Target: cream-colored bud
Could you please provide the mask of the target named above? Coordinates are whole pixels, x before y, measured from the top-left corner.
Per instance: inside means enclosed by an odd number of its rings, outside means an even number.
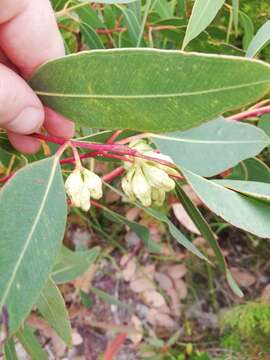
[[[133,141],[129,144],[129,148],[130,147],[142,153],[145,153],[147,151],[151,151],[152,149],[152,147],[144,140],[138,139]]]
[[[145,175],[147,180],[150,184],[150,185],[154,187],[162,190],[166,192],[173,190],[175,187],[175,183],[168,175],[165,171],[155,166],[144,164],[143,167],[143,171]]]
[[[135,170],[135,173],[132,179],[132,189],[137,198],[138,198],[145,207],[147,207],[151,206],[151,187],[147,180],[146,179],[142,171],[141,167],[138,166]]]
[[[96,199],[100,199],[103,195],[102,186],[102,181],[100,177],[93,172],[85,168],[83,170],[84,182],[87,188],[90,192],[92,198]]]
[[[81,189],[81,191],[79,195],[80,202],[80,206],[79,206],[83,211],[87,211],[89,210],[91,205],[90,200],[90,192],[86,184],[87,183],[84,183]]]
[[[157,153],[153,151],[148,151],[148,152],[144,154],[150,157],[158,159],[156,160],[161,160],[169,162],[173,164],[174,164],[174,162],[170,156],[159,153]],[[168,174],[171,175],[175,175],[175,176],[179,175],[179,172],[175,169],[166,165],[158,163],[159,162],[151,162],[151,164],[152,164],[163,170]]]
[[[129,200],[133,201],[134,199],[134,192],[133,194],[131,183],[128,181],[126,175],[124,178],[123,176],[121,183],[122,189],[125,194],[129,199]]]
[[[66,192],[69,194],[79,192],[83,184],[83,181],[80,170],[79,169],[75,169],[68,177],[66,180],[65,185]]]
[[[65,183],[65,189],[71,200],[72,205],[77,206],[75,207],[80,207],[80,193],[83,186],[83,180],[81,175],[81,171],[79,169],[75,169],[68,177]]]
[[[162,206],[165,200],[166,195],[165,191],[156,188],[152,188],[152,200],[154,204],[155,205],[159,207]]]

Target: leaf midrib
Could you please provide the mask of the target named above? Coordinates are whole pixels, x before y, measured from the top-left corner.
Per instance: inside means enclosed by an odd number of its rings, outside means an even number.
[[[151,137],[156,138],[161,140],[165,140],[177,142],[183,142],[197,144],[206,144],[215,145],[226,144],[230,145],[235,144],[235,145],[244,144],[268,144],[268,140],[267,142],[266,139],[262,140],[232,140],[228,141],[220,140],[207,140],[189,139],[166,136],[167,135],[151,134]]]
[[[211,94],[213,93],[229,91],[237,89],[245,88],[258,85],[265,84],[270,82],[270,80],[263,80],[259,81],[245,84],[241,84],[225,87],[189,92],[178,93],[160,94],[152,94],[130,95],[122,95],[100,94],[84,94],[62,93],[51,92],[39,91],[40,90],[35,91],[37,95],[43,96],[56,97],[71,98],[94,99],[117,99],[126,100],[149,99],[172,98],[194,96]]]
[[[24,245],[17,262],[12,273],[10,281],[7,284],[4,294],[0,303],[0,309],[2,308],[9,294],[10,289],[13,283],[19,268],[21,264],[25,254],[28,249],[32,239],[32,237],[35,231],[46,203],[51,186],[55,173],[55,172],[57,165],[57,159],[55,159],[54,162],[48,182],[47,186],[45,190],[43,199],[41,203],[34,222],[31,228],[27,239]]]

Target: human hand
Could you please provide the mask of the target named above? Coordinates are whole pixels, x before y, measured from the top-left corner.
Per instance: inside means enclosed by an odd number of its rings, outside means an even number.
[[[67,138],[73,137],[74,131],[74,124],[48,108],[44,108],[40,101],[24,79],[29,78],[34,71],[42,64],[47,61],[64,55],[64,47],[49,0],[2,0],[0,6],[0,127],[5,128],[8,134],[9,140],[16,149],[22,152],[33,153],[39,149],[40,144],[38,140],[27,135],[32,133],[38,131],[43,124],[48,132],[56,136]]]

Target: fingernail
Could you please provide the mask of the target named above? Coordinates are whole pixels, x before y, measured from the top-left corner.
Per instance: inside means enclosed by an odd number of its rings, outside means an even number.
[[[6,125],[7,130],[20,134],[30,134],[38,130],[41,126],[44,120],[44,112],[43,108],[39,107],[25,107],[19,114],[19,115]]]

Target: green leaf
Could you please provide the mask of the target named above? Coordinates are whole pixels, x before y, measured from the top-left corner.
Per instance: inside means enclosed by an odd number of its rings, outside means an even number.
[[[209,177],[218,174],[227,169],[235,166],[242,160],[249,158],[256,155],[261,152],[264,148],[270,144],[270,140],[265,133],[255,126],[230,120],[219,118],[197,128],[182,132],[177,132],[159,135],[154,135],[153,139],[162,153],[170,155],[176,164],[201,175]]]
[[[260,200],[266,201],[270,202],[270,187],[269,183],[265,183],[253,181],[228,180],[215,180],[214,183],[225,187],[228,189],[241,193],[241,194],[256,198]],[[270,208],[269,206],[269,210],[270,212]]]
[[[118,214],[105,207],[102,207],[105,212],[106,216],[108,216],[111,220],[116,221],[122,224],[127,225],[137,234],[140,239],[142,239],[145,245],[148,249],[151,252],[155,253],[159,253],[161,252],[161,248],[159,244],[153,241],[150,236],[149,230],[144,226],[133,221],[131,221],[126,218],[125,217]]]
[[[91,287],[90,291],[107,303],[113,305],[119,306],[120,308],[124,308],[130,310],[132,310],[132,307],[128,304],[119,300],[113,296],[112,296],[105,292],[97,288],[93,287]]]
[[[246,55],[248,57],[254,57],[261,49],[267,45],[270,40],[270,20],[267,21],[267,22],[262,25],[262,26],[258,31],[255,36],[252,40],[247,50]]]
[[[236,36],[238,35],[238,28],[239,12],[239,0],[232,0],[232,5],[233,17],[234,25]]]
[[[176,193],[181,202],[181,203],[189,215],[200,232],[214,252],[215,254],[218,265],[221,271],[225,274],[226,278],[230,278],[229,284],[231,288],[237,295],[242,297],[243,295],[237,284],[230,273],[230,271],[227,266],[226,261],[219,246],[218,242],[210,227],[202,215],[199,209],[195,206],[190,198],[186,194],[185,192],[178,183],[176,186]]]
[[[144,49],[116,49],[112,50],[96,50],[69,56],[49,62],[40,68],[31,79],[30,84],[44,103],[63,115],[72,119],[80,125],[93,128],[112,129],[131,129],[139,131],[161,132],[187,129],[208,121],[229,110],[235,109],[255,101],[267,93],[270,88],[270,66],[259,61],[244,58],[200,54],[188,54],[175,51]]]
[[[66,198],[58,158],[51,157],[25,167],[16,174],[2,189],[0,193],[0,217],[1,227],[0,250],[1,254],[0,267],[0,309],[6,306],[9,316],[9,328],[11,333],[15,332],[30,312],[47,280],[59,251],[65,228],[67,211],[66,206]]]
[[[254,35],[254,25],[250,17],[244,13],[240,11],[239,14],[239,19],[240,23],[243,28],[244,32],[243,39],[243,47],[246,51]]]
[[[180,244],[195,255],[204,260],[210,263],[210,262],[204,254],[200,252],[200,250],[181,233],[179,229],[175,226],[163,212],[156,209],[148,208],[147,208],[143,206],[138,202],[133,202],[133,204],[145,211],[148,214],[154,218],[166,224],[168,227],[170,233],[178,242]],[[113,187],[107,183],[104,184],[113,191],[120,195],[124,198],[128,200],[124,193]]]
[[[187,170],[181,170],[189,183],[200,198],[208,207],[212,211],[229,223],[239,228],[263,238],[270,238],[270,204],[263,201],[245,196],[230,190],[215,181],[209,181]]]
[[[125,24],[127,28],[129,36],[131,43],[132,46],[136,47],[137,45],[138,39],[140,35],[140,23],[139,23],[135,12],[131,9],[126,8],[121,6],[118,6],[118,7],[121,11],[123,15],[125,20]]]
[[[173,9],[170,3],[166,0],[155,0],[153,7],[158,14],[162,18],[160,19],[169,18],[173,17]]]
[[[72,343],[71,332],[71,326],[67,310],[65,306],[65,302],[59,290],[53,281],[50,278],[47,283],[43,289],[36,304],[38,309],[42,315],[55,330],[58,334],[65,342],[69,347]]]
[[[235,180],[242,180],[255,181],[267,183],[270,183],[270,170],[268,166],[263,162],[259,159],[255,158],[251,158],[242,162],[235,168],[234,168],[232,173],[230,176],[226,177],[226,179]]]
[[[13,338],[11,338],[5,343],[4,348],[4,359],[7,360],[18,360],[17,354],[16,353],[15,344]]]
[[[104,49],[104,46],[100,38],[96,32],[94,28],[87,24],[83,23],[80,24],[80,29],[85,41],[86,45],[91,49]]]
[[[52,279],[58,284],[60,284],[71,281],[84,274],[96,260],[100,253],[100,248],[96,247],[92,249],[84,251],[74,251],[76,252],[70,250],[64,246],[62,246],[61,251],[59,255],[56,263],[51,274]]]
[[[207,27],[213,20],[222,6],[226,0],[196,0],[193,6],[192,13],[188,25],[185,37],[183,42],[182,51],[190,41],[199,35],[202,31],[206,29]]]
[[[90,6],[85,6],[77,9],[76,8],[76,12],[78,15],[80,20],[80,24],[82,23],[90,26],[95,29],[100,28],[105,28],[105,26],[103,22],[100,19],[96,10],[95,10]]]
[[[170,233],[178,242],[180,244],[188,250],[192,252],[193,254],[206,261],[209,262],[209,261],[204,254],[200,252],[198,248],[183,235],[180,231],[168,218],[168,217],[161,212],[156,209],[147,208],[141,207],[147,213],[156,219],[163,222],[167,224]]]
[[[29,326],[25,325],[24,328],[19,330],[16,335],[18,339],[23,346],[26,351],[30,356],[32,360],[48,360],[48,357],[37,340],[34,334],[34,331]]]

